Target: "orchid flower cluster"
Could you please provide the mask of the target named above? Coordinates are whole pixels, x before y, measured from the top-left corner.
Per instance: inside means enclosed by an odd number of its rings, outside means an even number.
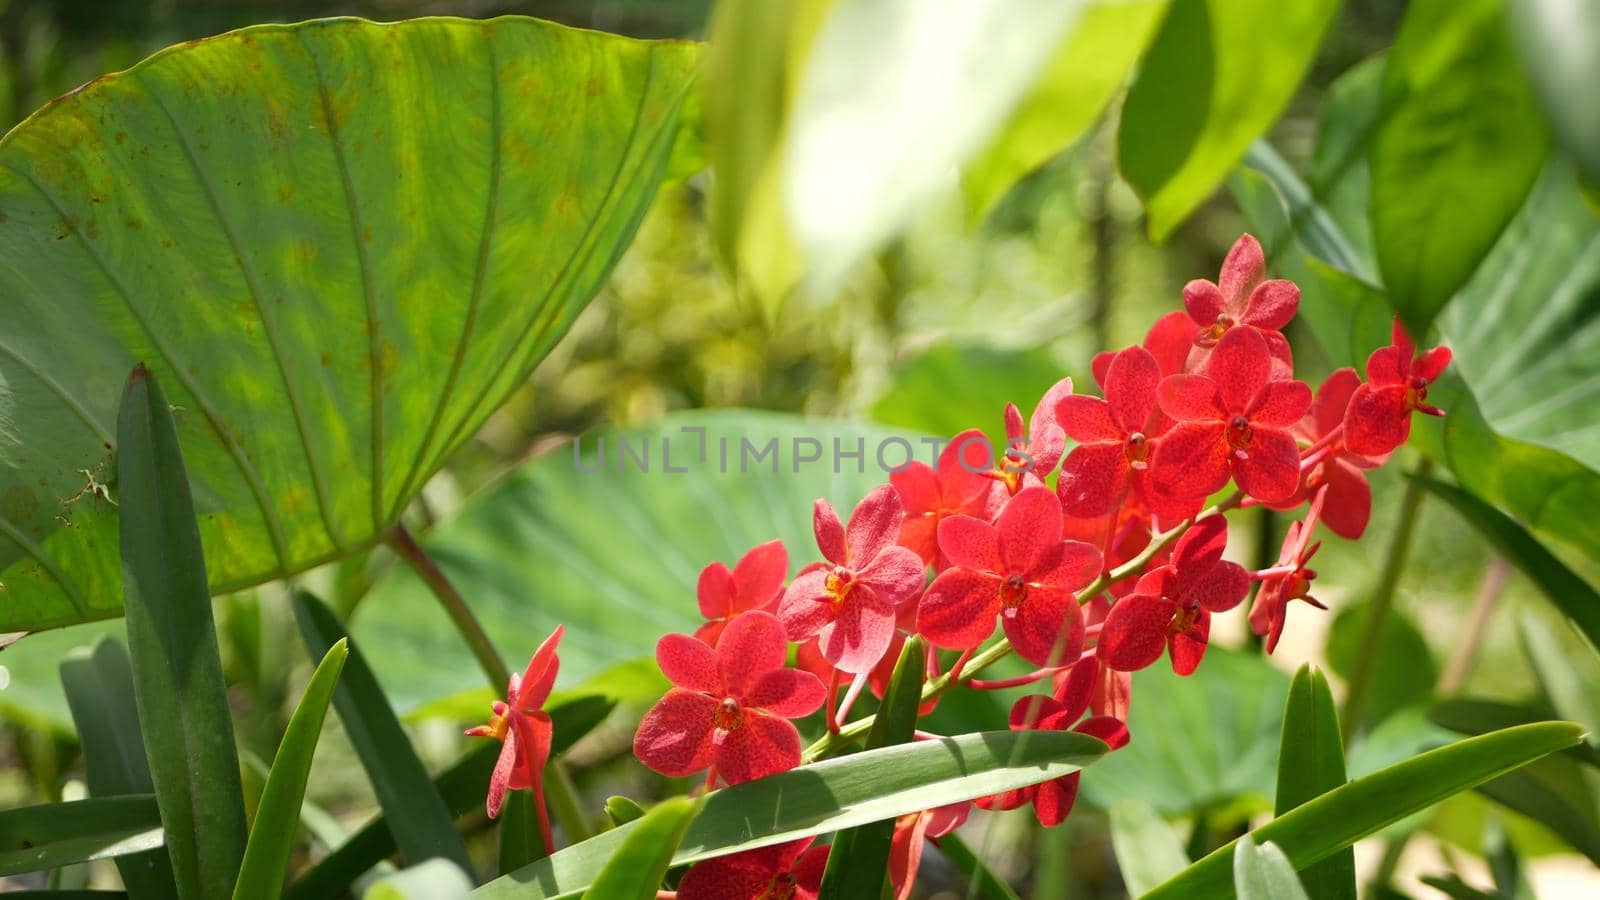
[[[1006,451],[995,460],[977,429],[953,437],[933,466],[913,461],[859,501],[846,522],[821,498],[812,512],[818,557],[784,585],[790,555],[778,540],[754,547],[731,568],[715,561],[701,572],[696,593],[705,624],[694,635],[668,634],[657,644],[657,663],[673,686],[640,722],[633,749],[641,763],[668,777],[703,776],[707,790],[770,776],[835,751],[866,730],[849,713],[864,688],[881,697],[909,635],[926,641],[923,715],[951,688],[1003,689],[1049,681],[1053,690],[1018,699],[1009,717],[1011,729],[1077,730],[1118,749],[1129,742],[1130,674],[1167,656],[1177,675],[1191,675],[1205,657],[1212,616],[1239,606],[1257,584],[1248,624],[1275,650],[1293,600],[1326,609],[1310,592],[1318,526],[1348,540],[1360,537],[1370,516],[1371,492],[1363,471],[1381,465],[1408,438],[1412,412],[1442,415],[1425,397],[1451,358],[1443,346],[1419,353],[1397,321],[1391,344],[1370,354],[1364,380],[1351,367],[1335,371],[1316,392],[1294,377],[1292,353],[1282,331],[1297,311],[1300,290],[1288,280],[1267,279],[1261,246],[1246,234],[1229,251],[1217,282],[1196,279],[1183,288],[1183,309],[1159,318],[1142,344],[1096,356],[1091,368],[1101,396],[1077,393],[1065,378],[1044,394],[1026,423],[1015,405],[1005,407]],[[828,850],[808,839],[701,862],[677,886],[680,900],[816,896]],[[549,689],[559,628],[509,690],[489,726],[469,732],[502,738],[506,747],[490,786],[489,813],[496,815],[505,789],[538,788],[549,745],[549,719],[537,708]],[[1306,514],[1290,525],[1277,562],[1257,572],[1225,559],[1229,511],[1257,504]],[[889,872],[899,898],[908,895],[925,839],[937,839],[964,823],[973,804],[963,803],[902,817],[896,824]],[[974,802],[985,810],[1031,807],[1042,825],[1057,826],[1072,810],[1080,777],[1076,774]],[[1010,652],[1037,668],[1024,675],[987,682],[974,676]],[[821,709],[828,735],[804,752],[795,722]]]

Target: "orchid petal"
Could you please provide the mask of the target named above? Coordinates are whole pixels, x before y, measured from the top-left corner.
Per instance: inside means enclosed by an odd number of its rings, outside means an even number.
[[[995,620],[1001,605],[999,595],[1000,579],[996,576],[961,568],[951,568],[940,574],[924,595],[918,607],[917,630],[936,646],[951,649],[970,649],[979,645],[993,633]]]
[[[858,566],[868,563],[884,549],[893,545],[897,539],[904,515],[900,498],[891,484],[879,486],[867,494],[856,506],[846,530],[847,555],[851,564]]]
[[[784,667],[787,653],[787,644],[784,627],[774,615],[760,611],[751,611],[739,615],[729,623],[718,643],[715,653],[718,673],[725,695],[741,699],[764,673]]]
[[[1097,655],[1110,668],[1122,671],[1133,671],[1147,667],[1161,657],[1166,644],[1166,632],[1176,612],[1176,604],[1161,597],[1133,594],[1119,601],[1108,614],[1098,640]]]
[[[699,692],[673,687],[645,715],[635,734],[634,754],[643,764],[657,772],[670,777],[682,777],[701,771],[711,764],[716,748],[710,738],[720,704],[718,699]]]
[[[1258,428],[1253,431],[1247,455],[1232,457],[1232,469],[1239,487],[1247,494],[1262,502],[1271,502],[1285,499],[1293,495],[1300,485],[1299,450],[1292,437],[1285,431],[1267,428]]]
[[[792,719],[809,715],[821,707],[825,699],[826,689],[821,681],[812,673],[793,669],[782,668],[769,670],[760,676],[742,700],[746,707],[764,710],[773,715]]]
[[[674,686],[689,690],[720,694],[722,683],[717,668],[717,653],[705,642],[682,634],[668,633],[658,640],[656,647],[656,660],[661,671]]]
[[[1015,651],[1024,659],[1038,666],[1055,666],[1077,658],[1082,652],[1085,629],[1081,611],[1072,591],[1045,585],[1028,587],[1026,598],[1011,616],[1002,615],[1001,624]]]
[[[794,725],[785,719],[747,711],[741,724],[730,731],[715,753],[715,763],[719,774],[730,786],[792,769],[800,764],[801,750],[799,735]]]
[[[951,516],[940,521],[937,531],[939,548],[954,566],[979,571],[999,572],[1003,567],[999,547],[999,537],[996,528],[985,521],[971,516]]]
[[[1025,488],[1017,493],[1005,507],[996,525],[1000,555],[1004,568],[1002,574],[1030,574],[1044,561],[1045,553],[1059,544],[1062,531],[1062,512],[1060,502],[1053,492],[1042,486]]]

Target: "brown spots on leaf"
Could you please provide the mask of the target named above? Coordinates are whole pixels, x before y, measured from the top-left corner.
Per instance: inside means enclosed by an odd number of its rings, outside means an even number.
[[[285,184],[278,187],[277,196],[280,202],[288,203],[294,198],[294,190],[292,186]]]
[[[313,259],[317,256],[317,248],[315,243],[308,238],[297,238],[293,245],[293,252],[296,258],[303,261],[309,261]]]
[[[372,230],[370,226],[362,228],[362,238],[364,242],[369,244],[373,242],[374,238]]]
[[[21,485],[16,485],[7,490],[0,500],[0,514],[8,521],[16,525],[24,525],[33,519],[40,507],[39,499],[32,489]]]
[[[595,97],[601,95],[605,89],[605,82],[602,76],[596,75],[590,78],[585,82],[584,89],[586,96],[591,97]]]
[[[325,367],[331,366],[332,360],[332,355],[330,351],[323,351],[320,357],[321,364]]]
[[[137,216],[129,216],[125,221],[126,226],[133,230],[141,230],[143,227],[143,222]]]
[[[379,343],[378,362],[379,368],[378,373],[380,378],[387,379],[393,374],[398,365],[398,351],[393,343],[386,340]]]

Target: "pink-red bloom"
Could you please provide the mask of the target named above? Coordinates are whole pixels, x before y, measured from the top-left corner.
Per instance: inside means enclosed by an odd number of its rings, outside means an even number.
[[[976,648],[993,632],[996,615],[1018,655],[1043,667],[1075,658],[1083,648],[1084,624],[1075,593],[1093,581],[1100,571],[1101,553],[1086,544],[1061,540],[1063,518],[1060,503],[1048,488],[1037,486],[1024,489],[1010,500],[994,525],[966,515],[947,518],[940,525],[938,542],[953,564],[933,581],[918,609],[917,630],[937,646],[958,649]]]
[[[542,777],[551,750],[552,724],[549,714],[541,710],[550,693],[559,669],[557,649],[565,628],[558,626],[532,656],[522,675],[512,674],[507,687],[506,700],[493,703],[490,723],[466,731],[466,735],[490,737],[503,741],[503,746],[490,779],[486,805],[487,814],[492,820],[500,815],[506,790],[531,789],[545,848],[554,847],[542,785]]]
[[[1295,509],[1320,490],[1327,489],[1322,521],[1335,534],[1350,540],[1358,539],[1367,525],[1371,510],[1371,489],[1363,472],[1387,461],[1388,456],[1368,457],[1351,452],[1343,442],[1343,422],[1350,398],[1362,383],[1353,367],[1334,371],[1318,389],[1309,412],[1291,430],[1295,437],[1312,448],[1302,464],[1301,487],[1285,501],[1266,504],[1278,510]]]
[[[1268,654],[1273,653],[1284,629],[1289,601],[1300,599],[1320,609],[1328,608],[1308,593],[1317,573],[1306,566],[1320,547],[1320,542],[1311,545],[1310,540],[1327,496],[1326,490],[1321,490],[1316,495],[1304,520],[1290,523],[1276,563],[1261,574],[1261,584],[1249,614],[1249,622],[1253,631],[1265,638],[1265,648]]]
[[[1367,456],[1379,456],[1393,451],[1409,438],[1411,412],[1416,411],[1440,417],[1444,411],[1426,402],[1428,388],[1444,371],[1451,360],[1451,351],[1445,347],[1435,347],[1417,355],[1415,345],[1397,318],[1392,328],[1392,345],[1373,351],[1367,362],[1367,382],[1354,392],[1345,415],[1345,444],[1352,452]]]
[[[1224,486],[1231,475],[1248,495],[1265,502],[1282,500],[1292,495],[1299,484],[1299,449],[1288,428],[1296,423],[1309,407],[1313,395],[1304,383],[1292,380],[1271,380],[1272,363],[1260,334],[1255,329],[1232,329],[1216,344],[1206,376],[1181,374],[1167,377],[1158,388],[1161,408],[1180,423],[1164,436],[1155,452],[1152,477],[1157,491],[1179,499],[1202,498]]]
[[[813,520],[818,545],[827,563],[814,564],[801,571],[785,591],[777,613],[790,640],[801,642],[817,636],[823,656],[839,670],[852,673],[869,672],[885,654],[894,635],[896,606],[914,599],[924,584],[925,567],[921,557],[896,543],[904,517],[899,497],[893,486],[883,485],[870,492],[855,508],[847,530],[826,500],[816,501]]]
[[[1128,672],[1143,668],[1158,660],[1165,649],[1169,652],[1175,673],[1188,676],[1198,667],[1207,646],[1211,614],[1234,608],[1249,591],[1249,576],[1241,566],[1221,559],[1226,546],[1227,530],[1225,518],[1215,514],[1198,520],[1175,544],[1171,563],[1141,576],[1133,593],[1118,601],[1105,620],[1096,650],[1101,660],[1111,668]]]
[[[1142,345],[1155,359],[1163,376],[1184,372],[1187,367],[1187,362],[1199,333],[1199,329],[1185,311],[1173,311],[1159,318],[1149,330]],[[1091,366],[1096,383],[1105,388],[1111,362],[1119,351],[1103,351],[1092,357]]]
[[[799,734],[790,720],[814,713],[824,702],[825,687],[813,674],[784,667],[787,651],[782,625],[770,614],[754,610],[738,616],[726,627],[715,649],[688,635],[668,634],[657,643],[657,663],[674,687],[646,714],[635,736],[634,753],[645,765],[667,776],[682,777],[711,767],[730,785],[789,770],[800,763]]]
[[[815,838],[805,838],[800,840],[718,857],[695,864],[684,875],[677,889],[677,900],[817,900],[830,845],[811,846]]]
[[[924,562],[942,569],[946,564],[938,552],[936,532],[940,521],[950,515],[971,515],[987,518],[999,487],[985,472],[991,462],[992,449],[982,430],[970,429],[957,435],[942,449],[935,469],[922,462],[912,462],[906,468],[890,473],[890,482],[900,497],[906,515],[899,530],[898,543],[918,554]]]
[[[1190,368],[1198,369],[1207,364],[1204,355],[1236,326],[1246,326],[1260,334],[1274,359],[1286,369],[1292,368],[1290,349],[1280,330],[1292,319],[1298,308],[1300,289],[1291,281],[1265,278],[1265,258],[1259,242],[1252,235],[1244,234],[1236,241],[1223,262],[1218,283],[1203,279],[1192,280],[1183,289],[1184,308],[1200,330],[1195,339],[1196,353],[1190,357]]]
[[[973,803],[968,801],[904,815],[897,818],[892,835],[889,862],[889,876],[896,900],[908,900],[920,865],[924,839],[936,841],[965,823]]]
[[[1075,665],[1059,689],[1051,696],[1033,695],[1018,699],[1009,716],[1011,730],[1070,730],[1089,735],[1103,741],[1114,751],[1128,744],[1129,734],[1123,721],[1107,716],[1095,716],[1079,721],[1088,709],[1100,664],[1093,656]],[[983,809],[1003,810],[1014,809],[1031,802],[1037,819],[1044,826],[1053,827],[1065,820],[1073,807],[1080,785],[1081,773],[1075,772],[1046,782],[979,799],[976,804]]]
[[[714,646],[728,622],[743,612],[754,610],[774,612],[782,591],[788,564],[787,553],[781,541],[774,540],[757,546],[746,553],[731,570],[722,562],[713,562],[701,571],[697,587],[699,610],[708,621],[696,631],[695,637]]]
[[[1055,409],[1062,398],[1072,394],[1071,378],[1063,378],[1046,391],[1036,405],[1025,429],[1020,412],[1014,404],[1008,403],[1005,410],[1007,449],[988,476],[1003,484],[1010,495],[1014,495],[1024,488],[1041,484],[1055,469],[1065,448],[1065,433],[1055,419]]]

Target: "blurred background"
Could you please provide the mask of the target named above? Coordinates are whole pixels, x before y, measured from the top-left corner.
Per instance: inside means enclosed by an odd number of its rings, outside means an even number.
[[[1178,306],[1184,281],[1214,276],[1226,248],[1248,227],[1227,193],[1219,193],[1160,247],[1146,238],[1139,199],[1117,175],[1112,129],[1099,128],[1006,194],[981,224],[970,225],[957,197],[937,206],[828,297],[787,302],[773,312],[735,289],[719,267],[710,237],[702,176],[665,185],[631,249],[564,341],[427,490],[421,516],[442,520],[517,464],[598,426],[647,426],[674,411],[726,407],[798,412],[942,434],[975,425],[995,431],[1007,399],[1026,409],[1062,373],[1086,382],[1093,352],[1138,341],[1155,317]],[[1229,671],[1245,681],[1227,689],[1261,692],[1240,709],[1174,713],[1169,754],[1090,779],[1080,809],[1062,829],[1044,833],[1022,812],[986,818],[973,842],[1026,897],[1122,897],[1104,809],[1119,799],[1146,799],[1179,822],[1193,850],[1221,844],[1270,807],[1272,755],[1252,752],[1252,742],[1276,745],[1276,723],[1229,720],[1281,708],[1285,672],[1310,659],[1343,676],[1360,634],[1362,607],[1345,602],[1378,582],[1411,457],[1374,474],[1375,518],[1363,545],[1331,539],[1318,558],[1327,615],[1297,607],[1277,655],[1258,667],[1241,609],[1219,624],[1220,643],[1245,651],[1179,690],[1160,672],[1148,673],[1142,699],[1177,690],[1170,704],[1213,704]],[[1368,737],[1352,749],[1352,774],[1397,760],[1441,734],[1418,710],[1436,693],[1520,699],[1541,689],[1540,660],[1563,660],[1576,640],[1527,582],[1445,507],[1424,503],[1375,684]],[[493,1],[2,0],[0,94],[8,124],[98,74],[124,68],[163,46],[251,24],[347,14],[382,20],[425,15],[528,15],[634,36],[704,38],[709,0]],[[1390,865],[1413,896],[1438,896],[1414,876],[1452,869],[1486,882],[1486,865],[1472,857],[1509,840],[1525,861],[1539,897],[1594,896],[1600,889],[1591,864],[1534,821],[1469,792],[1358,848],[1363,872]],[[219,610],[243,747],[269,759],[308,670],[281,592],[271,587],[225,600]],[[27,694],[23,661],[7,653],[11,685],[0,693],[6,736],[0,743],[0,806],[44,802],[72,792],[78,760],[73,735]],[[1390,45],[1406,4],[1397,0],[1348,0],[1290,109],[1268,137],[1293,162],[1309,158],[1327,92],[1337,75]],[[574,778],[589,802],[617,792],[648,800],[669,787],[628,761],[629,723],[621,720],[574,751]],[[339,829],[358,825],[374,807],[364,782],[337,774],[356,763],[347,745],[333,739],[320,749],[310,799]],[[433,766],[451,760],[464,748],[460,727],[480,715],[485,698],[475,694],[412,709],[414,737]],[[342,612],[353,614],[393,561],[374,551],[321,575]],[[1258,509],[1239,519],[1233,555],[1251,566],[1274,560],[1286,521]],[[1195,777],[1150,798],[1128,783],[1164,766],[1194,769]],[[959,896],[960,883],[936,856],[925,863],[923,896]],[[1312,381],[1330,369],[1307,334],[1292,334],[1301,376]],[[35,651],[43,655],[85,640],[72,629]],[[1198,733],[1221,719],[1234,734],[1215,738]],[[644,703],[656,685],[635,669]],[[802,535],[806,509],[793,509]]]

